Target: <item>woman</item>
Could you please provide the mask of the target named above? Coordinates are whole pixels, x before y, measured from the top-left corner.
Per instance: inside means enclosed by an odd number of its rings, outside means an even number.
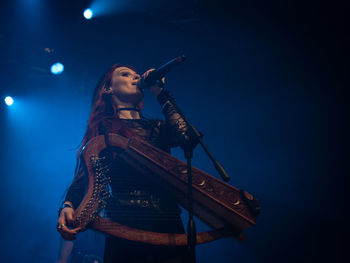
[[[179,112],[174,100],[168,91],[163,87],[164,79],[149,88],[151,93],[155,95],[161,105],[166,121],[144,118],[141,113],[143,106],[143,92],[136,86],[140,77],[132,67],[115,64],[104,75],[97,86],[94,93],[92,107],[87,129],[81,147],[78,152],[76,171],[75,177],[69,189],[64,202],[60,209],[57,229],[65,240],[74,240],[75,236],[81,229],[68,229],[73,222],[74,208],[78,207],[84,195],[85,188],[87,184],[87,177],[79,163],[79,154],[85,144],[92,138],[99,135],[109,133],[117,133],[127,137],[136,136],[169,153],[171,147],[178,146],[187,132],[187,127]],[[184,233],[183,225],[179,215],[180,211],[175,199],[165,190],[153,184],[143,175],[138,172],[132,167],[114,156],[110,171],[112,196],[109,200],[106,210],[107,216],[116,222],[136,228],[155,232],[174,233]],[[107,236],[104,257],[104,262],[184,262],[186,247],[176,247],[158,246],[134,242]],[[146,78],[152,69],[146,72],[142,77]]]

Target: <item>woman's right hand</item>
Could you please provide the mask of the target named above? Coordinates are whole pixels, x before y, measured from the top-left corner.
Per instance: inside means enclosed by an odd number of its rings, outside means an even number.
[[[165,83],[165,77],[163,77],[160,82],[161,83],[163,84],[161,85],[158,83],[155,84],[149,87],[149,90],[153,95],[158,96],[159,94],[163,89],[163,87],[162,87]],[[147,78],[150,73],[156,69],[152,68],[145,72],[142,76],[143,79]]]
[[[72,240],[76,239],[75,235],[81,231],[81,228],[79,227],[72,229],[67,228],[70,226],[72,227],[73,225],[73,218],[74,212],[73,208],[69,207],[64,207],[61,211],[57,224],[57,230],[65,240]]]

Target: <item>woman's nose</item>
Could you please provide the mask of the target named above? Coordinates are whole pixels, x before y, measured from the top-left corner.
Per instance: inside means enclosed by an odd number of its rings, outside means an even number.
[[[139,78],[140,80],[140,75],[134,75],[134,79],[138,80]]]

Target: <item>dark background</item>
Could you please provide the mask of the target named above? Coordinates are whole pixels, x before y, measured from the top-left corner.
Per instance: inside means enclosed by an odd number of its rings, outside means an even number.
[[[97,80],[108,67],[117,62],[133,65],[141,73],[152,67],[156,67],[181,54],[187,54],[187,62],[167,75],[167,85],[190,120],[204,135],[204,140],[231,177],[230,185],[252,192],[260,201],[262,210],[256,226],[245,231],[247,239],[242,244],[230,238],[199,246],[197,262],[338,262],[347,251],[349,229],[346,214],[349,204],[346,184],[348,152],[346,125],[348,48],[345,23],[346,9],[342,1],[222,1],[197,1],[123,0],[112,6],[109,0],[94,1],[106,12],[87,21],[81,14],[93,2],[80,0],[72,1],[15,0],[1,1],[0,20],[0,93],[2,98],[9,94],[16,100],[12,108],[1,103],[1,186],[0,262],[54,262],[57,254],[59,236],[56,231],[57,209],[73,177],[76,149],[82,139],[89,115],[92,92]],[[199,146],[195,152],[194,166],[216,176],[216,172]],[[145,112],[146,116],[161,117],[160,107],[152,96],[147,94],[145,98]],[[64,63],[65,71],[60,75],[52,75],[49,70],[51,64],[58,61]],[[198,230],[208,229],[201,222],[197,221]],[[182,159],[182,152],[175,148],[174,155]]]

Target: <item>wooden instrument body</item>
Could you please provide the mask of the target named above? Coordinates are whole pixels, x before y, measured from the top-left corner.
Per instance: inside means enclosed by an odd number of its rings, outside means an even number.
[[[136,137],[127,138],[111,132],[110,134],[97,136],[90,140],[85,147],[82,154],[85,163],[86,171],[89,176],[89,184],[86,195],[75,212],[74,222],[76,226],[87,227],[90,223],[96,229],[106,233],[113,234],[118,227],[123,237],[129,239],[126,231],[132,232],[128,227],[122,229],[120,225],[114,222],[98,217],[98,212],[104,207],[106,196],[102,191],[102,199],[101,196],[101,186],[97,186],[103,182],[102,189],[109,178],[103,178],[103,169],[96,170],[96,163],[102,150],[110,147],[118,149],[118,157],[137,169],[151,180],[168,188],[174,196],[175,195],[180,205],[186,208],[188,207],[187,194],[187,168],[186,163]],[[226,235],[224,230],[231,235],[242,239],[242,231],[248,227],[256,224],[256,215],[247,202],[257,202],[251,195],[236,188],[220,180],[193,167],[192,169],[193,183],[194,214],[207,224],[214,229],[221,231],[221,237]],[[187,242],[183,235],[181,237],[171,237],[167,234],[162,233],[169,244],[183,245]],[[139,231],[138,234],[134,232],[133,235],[141,235],[143,237],[138,241],[156,244],[164,244],[161,242],[151,242],[144,236],[148,234]],[[217,239],[218,233],[212,233],[211,238],[207,238],[203,243]],[[209,232],[202,235],[207,236]],[[197,238],[201,239],[200,234]],[[122,237],[118,233],[117,236]]]

